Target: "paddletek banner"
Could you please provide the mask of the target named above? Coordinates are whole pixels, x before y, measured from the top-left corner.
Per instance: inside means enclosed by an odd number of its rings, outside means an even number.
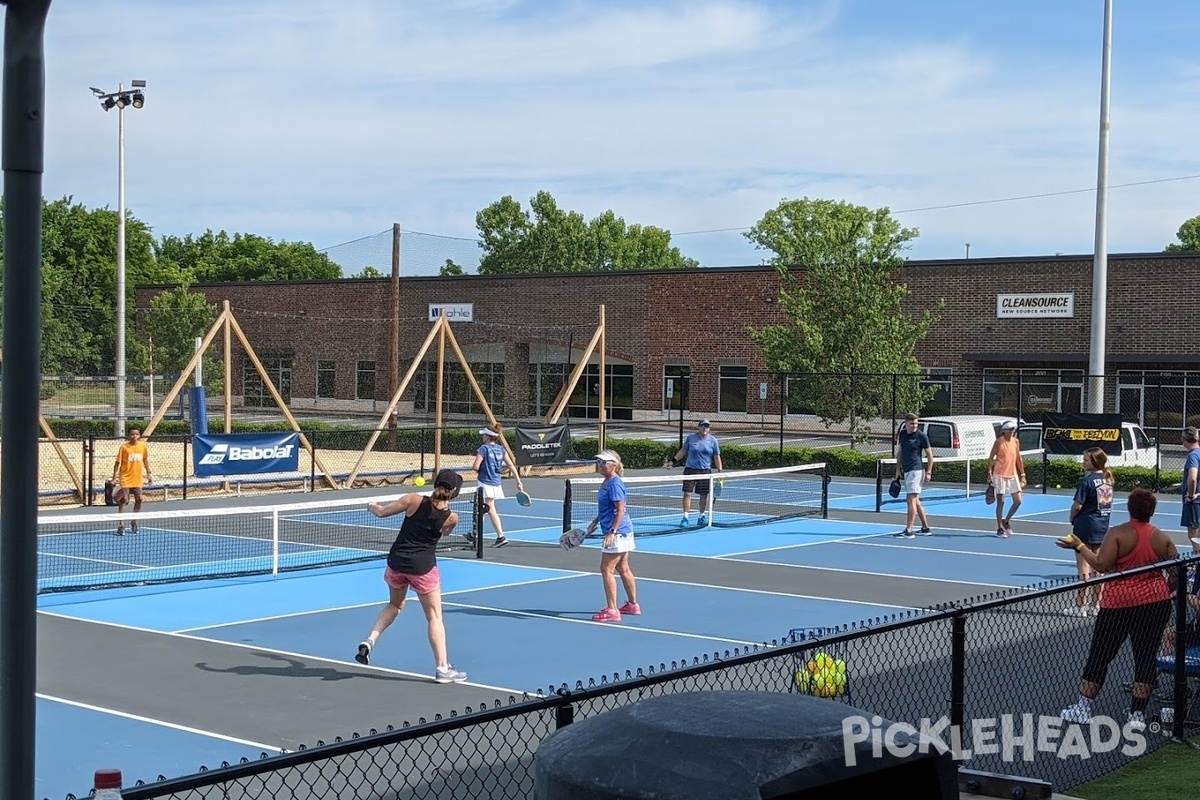
[[[272,433],[268,434],[245,434],[193,435],[193,458],[195,474],[200,477],[255,474],[298,471],[298,459],[299,441],[297,433]]]
[[[516,427],[516,436],[515,461],[518,466],[536,466],[565,463],[571,456],[571,441],[569,425],[561,425],[533,428]]]
[[[1048,453],[1059,454],[1080,455],[1092,447],[1100,447],[1107,455],[1118,455],[1122,453],[1121,432],[1121,418],[1119,414],[1063,413],[1045,413],[1042,422],[1043,446]]]

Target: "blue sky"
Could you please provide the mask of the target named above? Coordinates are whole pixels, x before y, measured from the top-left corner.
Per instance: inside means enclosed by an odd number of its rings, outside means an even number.
[[[47,118],[45,194],[97,207],[117,208],[117,111],[102,111],[88,87],[111,91],[137,77],[148,81],[145,108],[125,111],[126,205],[158,235],[227,230],[326,247],[352,272],[368,264],[387,269],[393,222],[407,232],[402,274],[430,274],[446,257],[471,265],[476,211],[507,194],[524,204],[540,189],[588,219],[610,208],[628,221],[667,228],[682,251],[707,266],[755,264],[765,258],[741,234],[783,199],[813,197],[886,208],[921,234],[906,254],[917,260],[979,257],[1093,253],[1095,240],[1104,0],[1016,0],[982,3],[953,0],[573,0],[342,0],[53,0],[46,28]],[[1200,214],[1200,19],[1193,0],[1114,0],[1107,252],[1161,251],[1186,219]]]

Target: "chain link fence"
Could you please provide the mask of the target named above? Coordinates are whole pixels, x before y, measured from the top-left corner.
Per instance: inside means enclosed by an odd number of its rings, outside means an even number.
[[[1186,666],[1185,648],[1200,645],[1182,593],[1174,597],[1168,622],[1153,634],[1159,676],[1145,711],[1145,729],[1125,728],[1134,660],[1127,646],[1118,651],[1093,707],[1093,722],[1082,726],[1063,722],[1059,714],[1076,700],[1099,617],[1074,614],[1082,582],[1064,581],[861,622],[841,629],[793,629],[760,646],[722,651],[553,688],[537,695],[498,699],[490,704],[273,756],[207,768],[195,774],[126,788],[125,800],[237,800],[338,798],[345,800],[532,797],[537,745],[554,730],[654,696],[701,691],[805,692],[846,704],[848,723],[870,726],[873,716],[928,732],[953,753],[963,769],[1042,779],[1061,793],[1102,776],[1177,739],[1193,738],[1200,730],[1200,665]],[[1175,562],[1094,578],[1085,585],[1092,588],[1165,570],[1183,587],[1200,559],[1192,554]]]

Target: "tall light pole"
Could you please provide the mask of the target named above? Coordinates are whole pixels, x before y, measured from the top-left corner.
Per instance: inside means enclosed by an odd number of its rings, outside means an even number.
[[[1087,410],[1091,413],[1103,412],[1106,360],[1107,251],[1107,208],[1109,111],[1111,56],[1112,0],[1105,0],[1103,34],[1100,127],[1092,297],[1089,370],[1090,375]]]
[[[126,249],[125,236],[126,230],[124,189],[125,177],[124,156],[125,152],[123,111],[128,106],[140,109],[144,104],[145,80],[131,80],[131,90],[127,91],[121,83],[116,92],[106,93],[91,86],[91,91],[96,95],[105,111],[111,110],[115,106],[118,111],[118,207],[116,273],[116,409],[115,432],[117,436],[123,436],[126,417],[125,397],[126,381]]]

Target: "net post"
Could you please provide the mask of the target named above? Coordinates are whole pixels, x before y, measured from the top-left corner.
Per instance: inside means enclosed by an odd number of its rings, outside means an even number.
[[[572,527],[572,482],[568,477],[565,481],[563,508],[563,531],[569,531]]]
[[[280,534],[279,523],[279,507],[275,506],[271,508],[272,524],[272,568],[271,573],[273,577],[277,577],[279,573]]]
[[[882,509],[882,495],[883,487],[882,476],[883,472],[882,467],[883,463],[883,459],[877,459],[875,480],[876,484],[875,491],[875,512],[880,513]]]
[[[829,513],[829,488],[832,478],[827,461],[825,462],[822,469],[821,511],[821,515],[823,519],[828,519]]]
[[[475,546],[475,554],[477,559],[482,559],[484,556],[483,537],[483,520],[484,514],[483,507],[483,491],[481,486],[477,486],[474,493],[474,500],[472,512],[472,532],[474,536]]]

